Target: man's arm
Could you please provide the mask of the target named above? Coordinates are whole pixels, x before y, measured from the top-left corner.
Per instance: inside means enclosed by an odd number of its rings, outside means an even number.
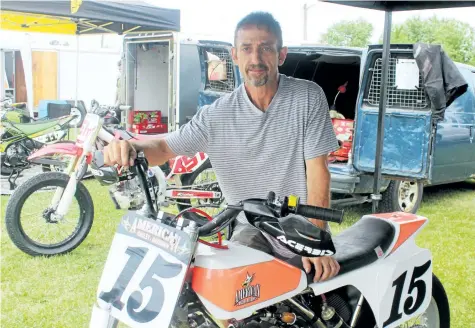
[[[309,108],[305,130],[304,143],[304,155],[306,166],[307,198],[307,204],[324,207],[329,207],[330,203],[330,184],[331,176],[328,169],[327,162],[327,157],[329,153],[338,149],[338,143],[333,128],[329,113],[328,104],[323,90],[318,86],[316,89],[316,99],[314,105]],[[315,271],[314,282],[323,281],[333,277],[339,272],[339,265],[333,257],[327,256],[309,258],[303,257],[302,260],[304,269],[308,274],[313,264]],[[310,218],[311,222],[327,231],[328,224],[324,221],[314,218]]]
[[[168,145],[164,137],[156,140],[151,140],[131,141],[131,144],[137,152],[139,151],[143,151],[148,161],[151,166],[161,165],[170,159],[179,156],[173,152]]]
[[[330,183],[331,177],[327,163],[327,154],[306,161],[307,185],[307,204],[317,206],[328,208],[330,205]],[[322,229],[328,230],[328,225],[326,221],[319,220],[317,217],[309,220],[318,226]]]

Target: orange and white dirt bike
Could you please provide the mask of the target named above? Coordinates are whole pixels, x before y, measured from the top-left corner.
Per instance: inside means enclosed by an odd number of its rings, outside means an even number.
[[[228,204],[225,210],[201,226],[183,217],[184,211],[193,211],[206,215],[196,207],[185,210],[176,215],[165,213],[159,205],[155,208],[146,186],[149,177],[146,159],[139,155],[131,170],[140,178],[142,187],[147,197],[147,205],[137,212],[130,211],[122,218],[112,243],[97,290],[97,299],[93,307],[90,323],[91,328],[117,327],[119,322],[133,328],[219,327],[218,322],[228,321],[228,327],[359,327],[412,327],[449,328],[450,324],[448,299],[441,283],[433,273],[433,260],[430,250],[416,246],[415,237],[429,221],[424,217],[407,213],[392,213],[364,216],[355,224],[335,237],[310,222],[306,217],[341,223],[344,212],[301,204],[296,196],[277,198],[271,191],[266,199],[250,198],[235,204]],[[312,283],[314,272],[307,274],[300,268],[256,249],[221,240],[219,233],[223,228],[232,223],[242,210],[253,226],[271,236],[297,255],[311,257],[326,255],[335,257],[340,265],[340,273],[328,281]],[[218,234],[218,242],[205,241],[201,238]],[[164,174],[156,167],[151,170],[159,177]]]

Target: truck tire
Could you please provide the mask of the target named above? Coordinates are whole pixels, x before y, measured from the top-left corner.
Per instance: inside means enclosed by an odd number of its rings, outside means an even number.
[[[379,204],[379,212],[383,213],[392,212],[399,212],[416,213],[419,208],[422,201],[423,191],[423,185],[420,181],[397,180],[392,180],[386,190],[382,195],[382,199]]]

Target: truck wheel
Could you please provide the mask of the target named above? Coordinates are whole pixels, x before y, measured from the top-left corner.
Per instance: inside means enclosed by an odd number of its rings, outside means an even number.
[[[421,182],[417,181],[392,180],[387,189],[382,195],[382,199],[379,205],[379,212],[399,212],[416,213],[421,204],[423,193],[423,186]]]

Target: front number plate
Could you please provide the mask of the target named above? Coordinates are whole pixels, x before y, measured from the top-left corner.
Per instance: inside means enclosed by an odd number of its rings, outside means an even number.
[[[175,306],[180,294],[196,241],[192,241],[187,233],[139,215],[131,211],[123,217],[113,240],[99,285],[97,295],[99,304],[109,303],[111,310],[110,314],[117,319],[133,328],[138,327],[168,327],[172,318]]]

